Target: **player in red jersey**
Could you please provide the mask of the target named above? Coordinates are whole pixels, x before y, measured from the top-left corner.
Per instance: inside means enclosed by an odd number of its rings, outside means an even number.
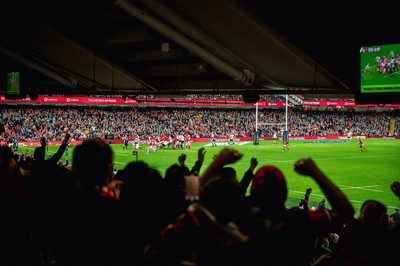
[[[285,149],[289,152],[290,152],[290,149],[288,145],[288,141],[284,139],[283,138],[283,142],[282,153],[283,151],[284,153]]]
[[[187,150],[191,150],[192,148],[192,144],[193,140],[192,140],[190,135],[187,135],[185,138],[185,147]]]
[[[358,142],[361,153],[362,152],[365,150],[367,153],[367,149],[365,148],[363,140],[362,141],[361,137],[359,137]]]

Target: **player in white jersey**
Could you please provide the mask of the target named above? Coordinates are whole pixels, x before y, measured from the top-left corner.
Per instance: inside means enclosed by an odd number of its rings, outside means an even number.
[[[140,140],[139,136],[137,136],[134,141],[133,147],[135,150],[139,150],[140,148],[139,144]]]
[[[229,140],[228,145],[234,145],[235,144],[234,141],[234,135],[232,132],[229,136]]]
[[[215,134],[213,133],[212,132],[211,137],[212,146],[216,147],[217,146]]]

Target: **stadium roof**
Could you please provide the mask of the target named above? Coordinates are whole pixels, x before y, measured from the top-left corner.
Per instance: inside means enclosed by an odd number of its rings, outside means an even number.
[[[3,14],[0,18],[0,91],[4,91],[6,73],[19,70],[24,85],[30,93],[72,95],[85,94],[128,95],[143,94],[166,95],[222,93],[237,94],[248,92],[259,92],[265,94],[323,94],[352,95],[358,86],[358,54],[360,46],[389,43],[397,37],[394,33],[388,34],[393,27],[382,26],[391,22],[379,23],[374,6],[371,14],[362,12],[361,7],[355,9],[335,3],[277,3],[270,7],[267,2],[239,0],[234,1],[212,0],[193,1],[181,0],[89,0],[29,1],[4,1],[0,5]]]

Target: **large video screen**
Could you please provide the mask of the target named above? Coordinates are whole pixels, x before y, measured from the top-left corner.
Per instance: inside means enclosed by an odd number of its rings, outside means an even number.
[[[20,72],[9,72],[8,74],[7,72],[6,82],[6,86],[5,95],[6,99],[20,99],[21,97],[21,87]]]
[[[360,50],[360,89],[355,98],[356,103],[367,104],[381,104],[400,103],[400,44],[386,44],[384,45],[380,45],[361,47]]]

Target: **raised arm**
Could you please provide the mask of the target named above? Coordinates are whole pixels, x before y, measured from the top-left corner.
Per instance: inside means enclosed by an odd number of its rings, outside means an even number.
[[[195,174],[199,174],[200,172],[201,167],[204,161],[206,151],[204,147],[203,147],[199,149],[197,153],[198,154],[198,158],[191,170],[190,172]]]
[[[50,162],[56,165],[61,158],[68,144],[69,140],[71,136],[68,132],[65,136],[62,143],[55,154],[49,159]]]
[[[237,150],[227,147],[226,147],[221,150],[219,154],[215,156],[213,161],[211,163],[206,169],[204,173],[200,176],[200,188],[204,188],[208,181],[215,177],[219,172],[221,168],[223,168],[225,165],[234,163],[240,159],[242,158],[243,154],[239,153]]]
[[[332,208],[331,213],[332,220],[343,224],[353,218],[355,212],[352,205],[345,194],[323,173],[317,166],[314,161],[310,158],[299,159],[295,164],[295,171],[300,174],[309,176],[314,179],[324,193]]]
[[[240,183],[243,187],[243,188],[247,189],[251,182],[254,172],[254,171],[258,164],[258,162],[257,158],[252,157],[250,161],[250,165],[249,169],[245,172],[243,177],[240,182]]]

